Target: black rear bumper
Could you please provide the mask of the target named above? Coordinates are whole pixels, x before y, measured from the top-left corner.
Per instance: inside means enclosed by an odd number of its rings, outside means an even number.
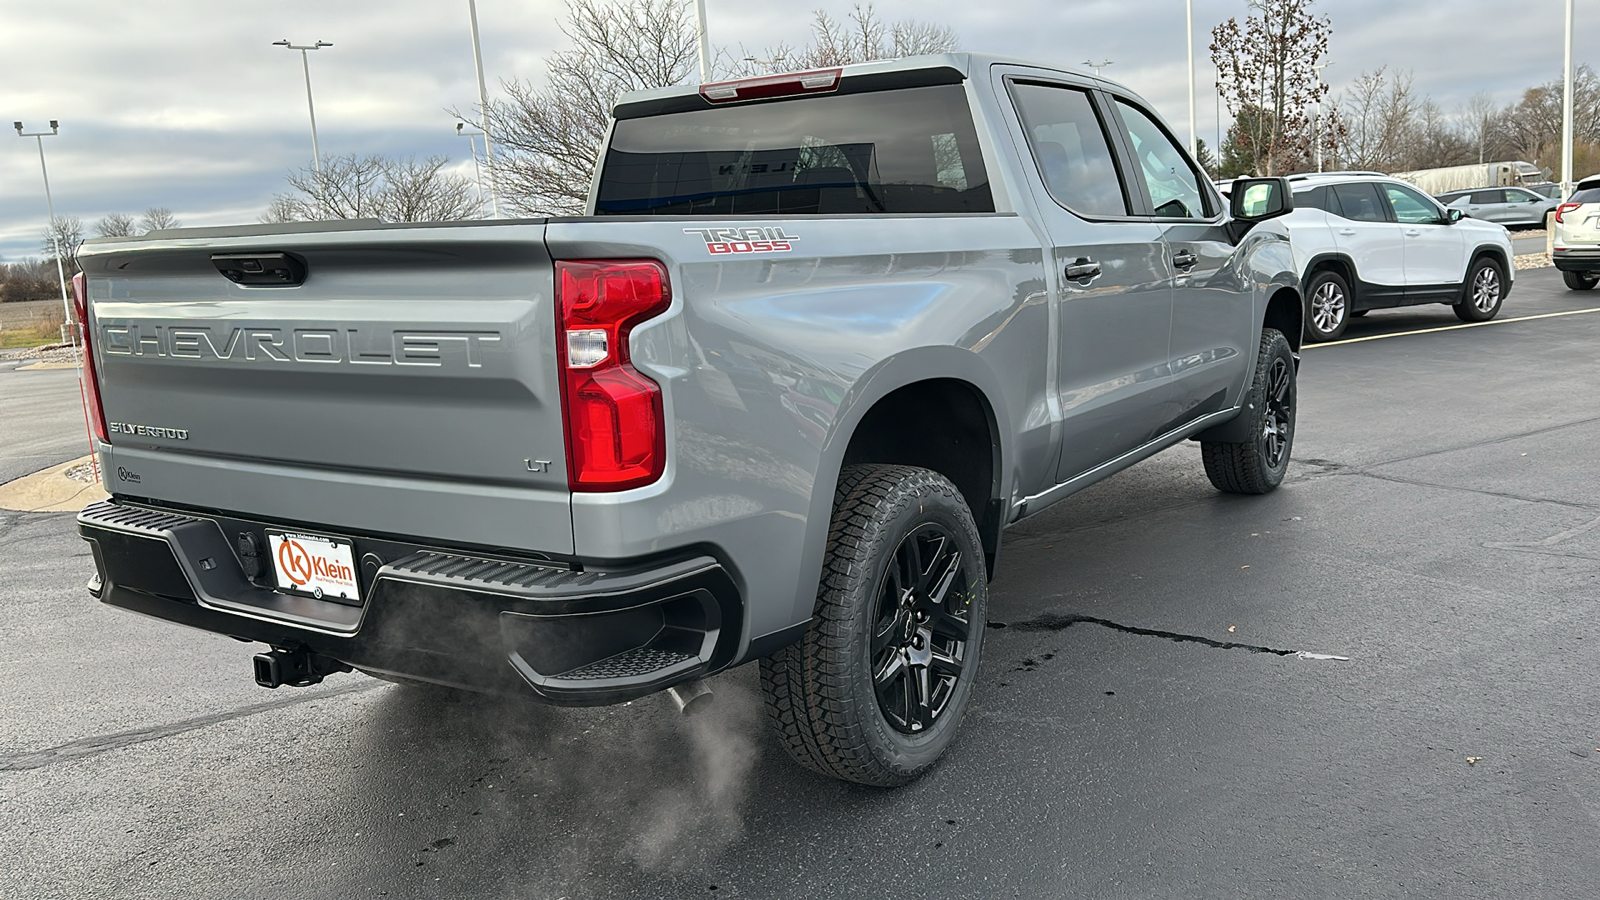
[[[387,539],[340,535],[354,542],[364,603],[355,605],[276,591],[270,566],[251,577],[236,550],[239,534],[262,533],[271,523],[112,502],[91,504],[78,518],[79,532],[92,546],[98,573],[89,590],[103,602],[174,622],[288,650],[303,649],[369,672],[493,693],[532,693],[561,705],[598,705],[636,698],[726,667],[736,654],[743,607],[734,580],[713,556],[697,555],[601,568],[439,549]]]
[[[1551,255],[1554,266],[1561,271],[1567,271],[1591,273],[1600,273],[1600,248],[1593,249],[1578,249],[1554,250]]]

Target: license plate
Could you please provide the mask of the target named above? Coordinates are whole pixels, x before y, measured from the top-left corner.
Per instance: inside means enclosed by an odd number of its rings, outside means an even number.
[[[360,598],[352,544],[348,541],[317,535],[293,532],[268,532],[269,548],[280,590],[307,595],[320,599],[337,600],[348,603],[359,602]]]

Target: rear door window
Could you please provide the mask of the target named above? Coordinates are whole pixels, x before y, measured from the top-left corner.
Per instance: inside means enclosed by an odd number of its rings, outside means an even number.
[[[1474,192],[1471,196],[1471,203],[1478,205],[1500,204],[1504,202],[1505,191],[1497,189]]]
[[[837,94],[619,119],[603,161],[596,208],[597,214],[692,216],[762,214],[805,215],[978,213],[995,211],[990,188],[964,88],[958,84],[862,93]]]
[[[1382,222],[1390,221],[1389,215],[1385,210],[1386,204],[1378,194],[1374,185],[1366,181],[1333,185],[1332,190],[1339,202],[1342,217],[1355,221]]]
[[[1068,87],[1019,82],[1012,84],[1011,91],[1033,157],[1049,194],[1062,206],[1083,216],[1126,216],[1130,214],[1126,193],[1110,147],[1107,132],[1087,91]]]

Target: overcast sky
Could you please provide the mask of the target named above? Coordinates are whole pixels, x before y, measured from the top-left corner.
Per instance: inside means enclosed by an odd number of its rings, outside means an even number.
[[[284,172],[310,162],[310,141],[299,53],[270,45],[277,40],[333,43],[310,56],[323,154],[448,155],[470,173],[469,149],[443,108],[476,100],[466,0],[282,0],[251,4],[203,0],[0,0],[0,121],[23,120],[29,131],[47,130],[47,119],[61,120],[61,135],[45,140],[57,214],[78,216],[88,230],[104,214],[167,206],[187,225],[252,223],[284,184]],[[1511,103],[1526,86],[1560,77],[1563,0],[1435,0],[1321,0],[1316,9],[1332,18],[1333,35],[1326,78],[1336,95],[1358,74],[1382,65],[1414,72],[1416,89],[1452,111],[1477,91]],[[1182,135],[1187,129],[1183,1],[1179,0],[876,0],[884,19],[917,18],[951,25],[966,48],[1076,67],[1089,57],[1115,61],[1105,72],[1149,98]],[[499,78],[540,78],[547,54],[562,47],[563,0],[479,0],[478,9],[491,95]],[[34,140],[20,138],[0,131],[0,261],[36,256],[47,215]],[[707,0],[713,44],[750,48],[806,41],[811,5],[843,19],[853,4],[848,0],[783,5]],[[1245,0],[1194,0],[1200,136],[1213,142],[1216,118],[1207,50],[1210,27],[1230,16],[1245,16]],[[1576,62],[1589,62],[1600,44],[1600,0],[1577,0]]]

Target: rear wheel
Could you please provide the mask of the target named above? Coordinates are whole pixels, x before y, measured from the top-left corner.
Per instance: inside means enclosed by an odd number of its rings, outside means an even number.
[[[1468,322],[1478,322],[1492,320],[1501,308],[1505,294],[1505,275],[1499,263],[1488,257],[1480,257],[1474,261],[1469,270],[1463,297],[1453,308],[1459,319]]]
[[[1263,494],[1277,488],[1287,471],[1295,429],[1297,392],[1295,367],[1291,348],[1281,332],[1269,328],[1262,331],[1254,376],[1240,415],[1247,417],[1249,439],[1238,443],[1202,441],[1202,457],[1208,478],[1218,490],[1231,493]]]
[[[802,640],[761,661],[761,674],[770,720],[786,750],[799,763],[822,774],[867,785],[892,786],[907,783],[932,767],[953,739],[976,680],[985,619],[986,581],[981,542],[968,507],[952,483],[936,472],[904,466],[862,465],[846,467],[838,484],[819,593],[810,629]]]
[[[1305,337],[1307,341],[1318,342],[1331,341],[1342,335],[1346,328],[1350,315],[1350,289],[1344,278],[1335,271],[1325,270],[1313,274],[1307,287],[1307,313],[1305,317]]]
[[[1590,290],[1600,283],[1600,276],[1593,273],[1565,271],[1561,274],[1566,285],[1570,290]]]

